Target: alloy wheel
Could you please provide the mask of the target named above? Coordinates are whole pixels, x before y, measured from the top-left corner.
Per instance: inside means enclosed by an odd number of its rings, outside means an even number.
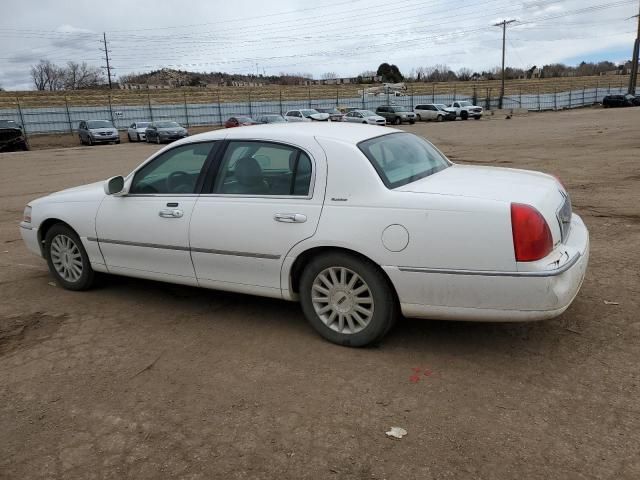
[[[365,329],[370,323],[374,313],[374,302],[373,295],[367,283],[356,272],[344,267],[329,267],[319,273],[313,281],[311,296],[313,306],[317,315],[326,326],[335,331],[344,334],[355,334]]]
[[[51,242],[50,253],[52,262],[55,269],[62,279],[68,282],[73,283],[77,282],[81,277],[83,272],[83,267],[82,256],[79,248],[73,239],[65,235],[60,234],[54,237]]]

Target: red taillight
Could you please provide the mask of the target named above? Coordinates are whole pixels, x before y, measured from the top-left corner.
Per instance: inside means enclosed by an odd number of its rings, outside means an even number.
[[[511,217],[513,241],[515,253],[516,261],[521,262],[535,261],[545,257],[550,253],[553,247],[553,242],[551,233],[548,225],[544,218],[535,208],[525,204],[511,203]]]

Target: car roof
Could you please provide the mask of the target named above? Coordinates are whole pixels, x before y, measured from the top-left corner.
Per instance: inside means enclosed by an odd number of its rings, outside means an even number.
[[[286,143],[305,143],[311,141],[316,137],[326,138],[352,144],[356,144],[364,140],[395,132],[402,132],[402,130],[384,127],[369,125],[338,122],[296,122],[288,123],[262,124],[240,129],[220,129],[191,136],[178,142],[181,143],[188,143],[196,141],[245,139],[279,141]]]

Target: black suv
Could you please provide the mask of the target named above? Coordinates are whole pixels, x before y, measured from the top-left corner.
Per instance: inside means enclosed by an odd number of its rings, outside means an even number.
[[[385,118],[388,124],[400,125],[402,123],[407,123],[414,124],[416,120],[416,114],[406,107],[395,105],[378,106],[375,113]]]

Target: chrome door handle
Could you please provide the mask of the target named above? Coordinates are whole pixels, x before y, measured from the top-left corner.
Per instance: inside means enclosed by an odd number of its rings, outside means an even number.
[[[302,223],[306,222],[307,218],[304,214],[300,214],[280,213],[274,214],[274,220],[279,222],[290,223]]]
[[[181,218],[184,214],[185,213],[181,210],[177,209],[164,209],[159,211],[159,216],[163,218]]]

